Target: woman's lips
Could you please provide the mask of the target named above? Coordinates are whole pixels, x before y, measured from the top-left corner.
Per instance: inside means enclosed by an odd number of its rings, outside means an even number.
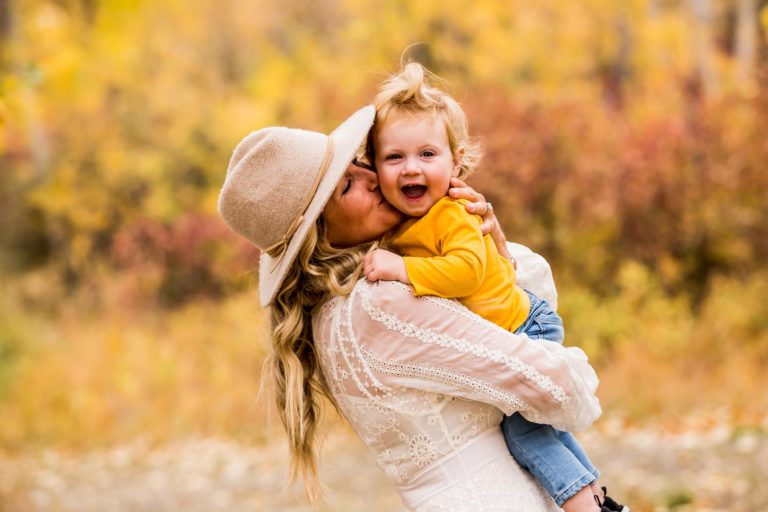
[[[417,200],[424,196],[428,188],[424,185],[407,185],[401,188],[403,195],[408,199],[413,200]]]

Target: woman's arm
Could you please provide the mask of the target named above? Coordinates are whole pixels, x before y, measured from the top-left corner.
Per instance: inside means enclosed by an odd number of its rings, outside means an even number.
[[[497,407],[507,414],[519,411],[530,420],[551,425],[561,430],[584,430],[602,413],[595,393],[598,381],[583,352],[577,348],[565,348],[557,344],[532,341],[524,336],[517,336],[475,315],[456,302],[433,297],[415,298],[407,286],[392,282],[382,282],[374,285],[360,280],[352,296],[350,326],[365,358],[381,382],[390,387],[405,386],[488,403]]]

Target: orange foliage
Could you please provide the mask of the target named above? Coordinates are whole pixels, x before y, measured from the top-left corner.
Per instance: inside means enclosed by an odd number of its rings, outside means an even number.
[[[735,98],[697,108],[695,119],[682,110],[661,118],[634,120],[631,112],[614,112],[588,103],[564,103],[549,107],[537,103],[521,104],[499,90],[475,91],[467,104],[476,133],[481,133],[487,152],[482,171],[471,181],[494,202],[510,238],[527,242],[552,258],[556,269],[606,293],[616,288],[609,285],[622,261],[631,257],[659,271],[669,292],[690,291],[696,303],[703,297],[709,278],[718,273],[748,273],[765,265],[762,256],[768,248],[768,201],[768,175],[765,171],[768,149],[761,134],[768,133],[768,94],[747,100]]]

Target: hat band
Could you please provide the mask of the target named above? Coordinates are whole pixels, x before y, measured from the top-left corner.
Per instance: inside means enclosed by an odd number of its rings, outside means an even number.
[[[292,237],[304,219],[304,215],[312,200],[317,190],[322,179],[325,175],[332,159],[334,147],[333,139],[329,137],[324,158],[308,195],[307,195],[301,208],[301,213],[294,219],[281,239],[277,242],[261,250],[267,253],[279,249],[281,254],[276,260],[273,267],[278,265],[285,253],[285,250]]]

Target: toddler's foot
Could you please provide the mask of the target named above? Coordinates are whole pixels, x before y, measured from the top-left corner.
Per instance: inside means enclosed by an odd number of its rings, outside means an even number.
[[[603,493],[603,497],[602,501],[596,494],[594,497],[595,500],[600,507],[600,512],[630,512],[630,508],[617,502],[607,495],[607,490],[605,486],[601,487]]]

